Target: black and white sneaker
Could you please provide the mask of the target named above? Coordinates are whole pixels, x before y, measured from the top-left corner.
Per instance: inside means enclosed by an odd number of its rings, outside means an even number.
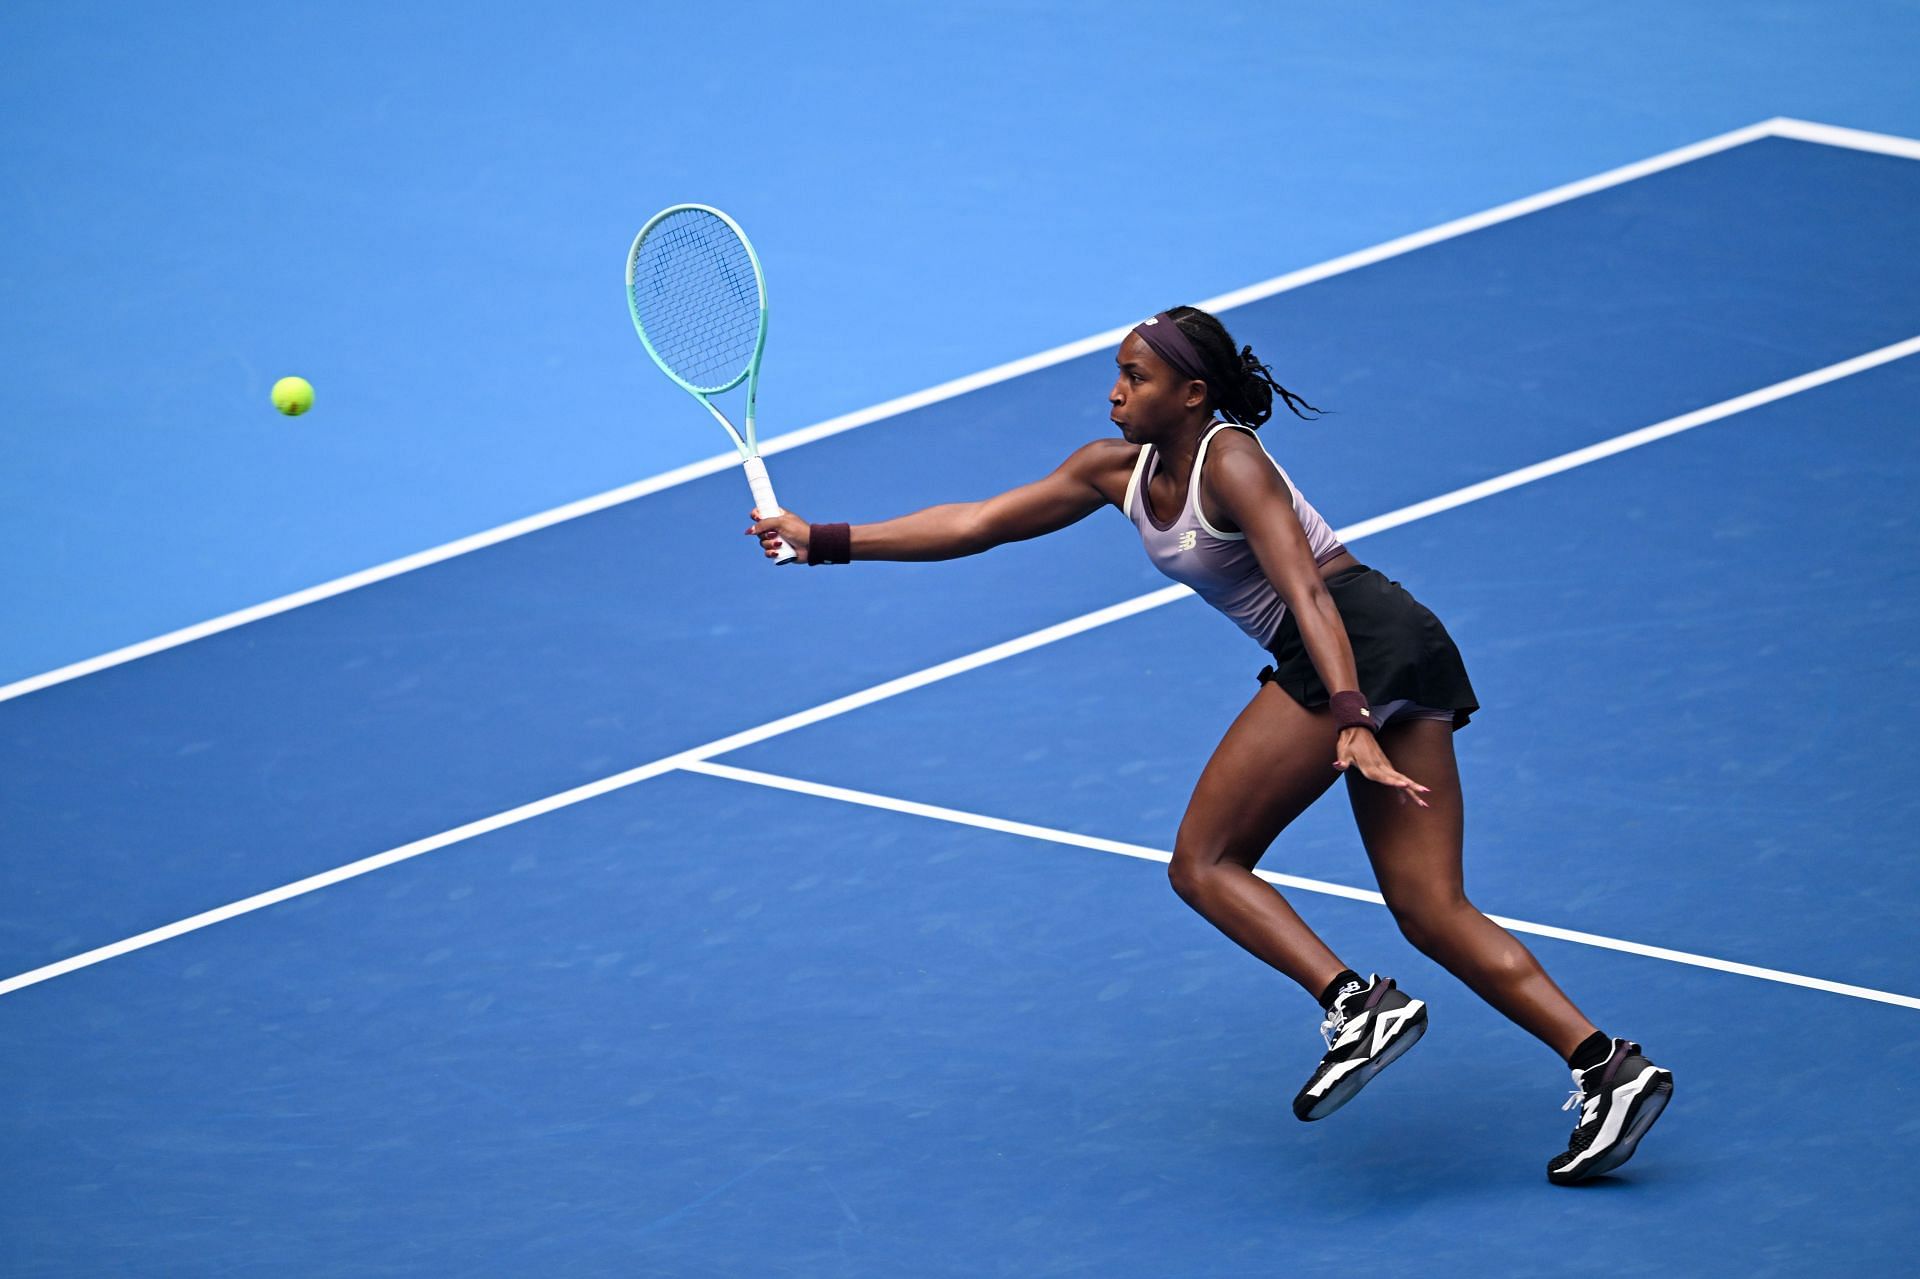
[[[1394,980],[1373,974],[1366,985],[1349,981],[1341,990],[1320,1029],[1329,1049],[1308,1082],[1293,1101],[1294,1114],[1302,1121],[1319,1120],[1343,1106],[1372,1078],[1414,1044],[1424,1032],[1428,1021],[1425,1002],[1409,997],[1397,989]]]
[[[1551,1183],[1565,1185],[1614,1169],[1627,1161],[1672,1096],[1672,1073],[1645,1059],[1640,1044],[1614,1037],[1608,1059],[1597,1066],[1571,1072],[1577,1087],[1561,1109],[1580,1107],[1580,1117],[1566,1152],[1551,1159],[1547,1173]]]

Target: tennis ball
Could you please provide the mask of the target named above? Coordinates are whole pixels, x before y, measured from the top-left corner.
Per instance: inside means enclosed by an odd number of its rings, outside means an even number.
[[[277,410],[288,416],[297,416],[311,409],[315,394],[311,385],[302,377],[290,376],[279,379],[274,385],[271,392],[272,401]]]

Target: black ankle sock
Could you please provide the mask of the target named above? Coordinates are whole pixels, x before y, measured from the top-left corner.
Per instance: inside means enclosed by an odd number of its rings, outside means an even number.
[[[1578,1045],[1567,1060],[1570,1068],[1578,1070],[1584,1070],[1600,1064],[1606,1060],[1611,1050],[1611,1039],[1602,1031],[1596,1031]]]
[[[1341,988],[1348,982],[1355,982],[1364,986],[1366,982],[1350,969],[1344,969],[1332,981],[1320,995],[1319,1000],[1324,1009],[1331,1011],[1336,996]]]

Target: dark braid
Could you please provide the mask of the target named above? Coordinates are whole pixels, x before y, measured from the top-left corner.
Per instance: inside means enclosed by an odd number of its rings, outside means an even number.
[[[1275,392],[1295,416],[1309,421],[1302,407],[1319,416],[1324,412],[1280,385],[1248,345],[1236,354],[1234,340],[1216,316],[1189,306],[1176,306],[1168,312],[1199,352],[1212,376],[1206,379],[1215,408],[1237,421],[1256,428],[1271,419]]]

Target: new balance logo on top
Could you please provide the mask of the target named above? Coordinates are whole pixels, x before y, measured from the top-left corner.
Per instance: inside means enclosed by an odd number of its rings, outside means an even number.
[[[1180,551],[1187,551],[1195,548],[1197,541],[1197,531],[1190,529],[1183,532],[1180,537],[1176,549]]]

